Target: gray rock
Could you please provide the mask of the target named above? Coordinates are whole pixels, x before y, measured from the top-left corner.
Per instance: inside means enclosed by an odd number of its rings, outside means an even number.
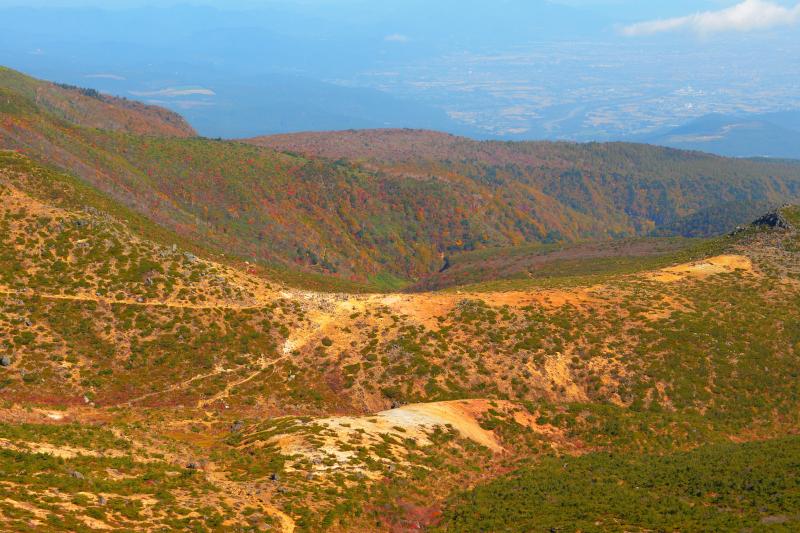
[[[25,326],[27,327],[31,327],[32,325],[32,323],[30,319],[29,318],[25,318],[24,321]]]
[[[792,225],[785,219],[779,209],[763,216],[752,223],[753,226],[758,226],[783,229],[792,229]]]
[[[102,495],[98,497],[98,504],[103,506],[107,504],[107,499],[103,496]]]
[[[273,481],[279,481],[280,477],[278,473],[272,473],[270,476],[270,480]]]
[[[184,256],[188,262],[189,261],[191,263],[195,263],[199,260],[198,257],[193,254],[189,252],[184,252]]]
[[[186,468],[191,470],[195,470],[200,468],[200,465],[196,462],[192,461],[188,463],[187,462]]]
[[[244,426],[243,422],[239,420],[236,420],[231,426],[230,430],[232,433],[236,433],[242,430]]]
[[[7,367],[11,365],[11,358],[8,356],[4,356],[0,357],[0,366],[5,367]]]
[[[74,470],[69,473],[71,477],[72,477],[76,479],[83,480],[84,478],[84,476],[81,472]]]

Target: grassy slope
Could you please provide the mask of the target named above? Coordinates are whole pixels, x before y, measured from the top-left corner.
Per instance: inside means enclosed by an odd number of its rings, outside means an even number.
[[[565,278],[618,275],[666,266],[709,255],[718,241],[698,239],[670,238],[656,238],[652,237],[593,243],[540,245],[483,250],[458,254],[448,257],[447,269],[424,278],[405,290],[415,292],[457,288],[470,290],[521,289],[547,281],[557,282]]]
[[[225,521],[236,519],[237,513],[220,498],[220,488],[210,483],[197,473],[165,460],[163,454],[152,454],[132,449],[129,441],[104,428],[74,424],[58,426],[35,424],[14,424],[0,423],[0,437],[5,442],[0,454],[0,496],[5,500],[0,516],[0,527],[8,531],[98,531],[103,526],[117,530],[142,530],[147,529],[208,531],[220,528]],[[61,450],[60,456],[47,451],[35,453],[41,450]],[[91,456],[102,449],[103,455]]]
[[[792,531],[800,524],[800,479],[796,474],[800,461],[800,437],[790,437],[771,441],[740,444],[729,443],[706,446],[690,452],[659,456],[636,456],[601,453],[577,457],[550,458],[455,498],[444,514],[440,531],[529,531],[578,530],[587,532],[616,531],[732,531],[745,528]]]
[[[732,530],[747,527],[757,530],[794,531],[800,520],[800,489],[796,479],[798,438],[795,429],[777,430],[773,424],[793,418],[790,405],[797,401],[797,393],[781,385],[787,376],[792,383],[798,374],[797,359],[800,339],[794,334],[783,347],[763,342],[764,327],[794,328],[798,318],[790,302],[795,296],[777,298],[777,313],[760,314],[781,290],[765,279],[757,286],[723,287],[716,282],[681,289],[676,296],[692,301],[692,309],[705,309],[706,317],[691,319],[694,312],[675,314],[669,320],[655,322],[649,334],[635,326],[632,330],[656,341],[633,351],[652,362],[633,374],[673,385],[660,389],[670,400],[666,410],[652,403],[649,409],[635,401],[626,411],[603,405],[575,404],[568,407],[537,407],[539,423],[555,423],[588,445],[585,456],[575,457],[547,454],[508,475],[455,496],[446,506],[437,531],[551,531],[565,528],[585,531]],[[757,265],[771,280],[783,279],[793,288],[798,275],[796,254],[799,240],[796,232],[779,234],[751,233],[744,239],[751,251],[759,249]],[[783,217],[792,224],[800,223],[800,208],[783,209]],[[676,342],[674,355],[662,359],[660,351]],[[653,300],[642,292],[644,306]],[[771,416],[761,409],[767,407],[776,410]],[[724,330],[738,331],[735,339]],[[690,405],[708,405],[697,411]],[[775,361],[783,368],[775,372]]]
[[[172,455],[176,444],[153,445],[154,432],[147,430],[134,444],[131,437],[140,431],[123,415],[111,425],[114,415],[96,410],[80,423],[55,423],[35,410],[17,411],[15,405],[56,407],[54,417],[68,416],[67,409],[116,401],[169,384],[216,361],[230,360],[233,369],[243,350],[274,347],[274,331],[261,325],[254,331],[246,311],[215,312],[212,308],[248,299],[244,285],[230,286],[227,267],[195,259],[189,251],[203,253],[176,236],[104,196],[73,177],[37,165],[17,154],[0,152],[0,228],[0,352],[11,361],[0,375],[3,403],[0,412],[0,441],[3,449],[0,464],[0,495],[5,502],[0,514],[0,528],[11,531],[86,531],[109,527],[116,530],[151,529],[209,531],[249,523],[264,527],[276,518],[257,506],[232,508],[225,489],[203,473],[186,468],[187,455]],[[215,319],[249,339],[238,343],[224,332],[191,341],[182,337],[213,326]],[[177,306],[149,305],[162,302]]]

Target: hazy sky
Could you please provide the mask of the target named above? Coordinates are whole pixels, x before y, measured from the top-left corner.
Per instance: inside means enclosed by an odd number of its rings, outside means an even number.
[[[392,0],[0,0],[0,63],[42,77],[169,106],[186,114],[207,135],[239,136],[305,128],[338,128],[407,125],[499,135],[546,136],[556,138],[617,138],[679,124],[710,113],[763,112],[800,108],[800,0]]]
[[[630,24],[634,18],[641,18],[639,26],[623,28],[625,34],[633,36],[684,30],[705,35],[730,31],[763,31],[777,28],[796,27],[800,21],[800,2],[794,0],[563,0],[550,0],[550,3],[600,11],[609,17],[617,17],[621,23]],[[294,8],[335,7],[351,8],[361,5],[374,12],[379,11],[386,5],[397,6],[398,2],[376,2],[372,0],[0,0],[0,7],[99,7],[107,9],[150,6],[161,7],[180,5],[204,5],[227,9],[254,8],[280,5]],[[497,0],[498,9],[502,9],[503,0]],[[429,5],[435,5],[437,0],[432,0]]]

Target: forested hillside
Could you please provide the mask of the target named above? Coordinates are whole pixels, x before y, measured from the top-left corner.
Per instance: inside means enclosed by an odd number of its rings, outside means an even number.
[[[521,209],[536,206],[535,199],[525,194],[526,189],[537,191],[560,206],[605,223],[608,236],[615,236],[664,228],[663,232],[691,236],[719,234],[749,221],[756,212],[762,212],[768,205],[782,202],[799,194],[800,162],[728,159],[698,152],[683,151],[647,145],[620,143],[480,142],[441,133],[417,130],[373,130],[279,135],[252,139],[253,144],[332,159],[343,158],[382,172],[411,177],[440,176],[467,179],[504,196],[506,202],[516,202],[521,194],[527,203]],[[576,236],[559,230],[559,236],[571,240]],[[699,212],[705,215],[695,217],[695,224],[686,223]]]
[[[765,206],[779,204],[800,195],[800,166],[786,163],[745,162],[646,146],[618,144],[481,143],[437,133],[410,131],[351,132],[267,138],[249,144],[189,137],[193,132],[178,116],[166,111],[73,88],[63,88],[4,69],[0,78],[0,146],[21,151],[35,159],[67,169],[103,192],[184,237],[247,260],[288,269],[328,275],[377,287],[397,287],[440,270],[447,256],[461,252],[533,244],[613,239],[647,234],[660,229],[694,235],[721,233],[740,221],[729,216],[705,218],[692,225],[693,214],[721,204],[756,201]]]
[[[79,126],[147,135],[170,135],[187,137],[195,134],[193,129],[180,115],[159,107],[150,106],[134,101],[102,94],[94,90],[67,85],[46,82],[34,79],[0,65],[0,111],[5,115],[29,115],[49,114],[49,119],[57,118]],[[5,128],[11,127],[10,118],[6,118]]]

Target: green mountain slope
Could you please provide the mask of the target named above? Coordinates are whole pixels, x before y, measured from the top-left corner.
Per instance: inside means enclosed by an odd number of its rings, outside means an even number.
[[[800,478],[795,475],[800,455],[800,436],[777,440],[739,444],[717,444],[689,452],[662,456],[628,456],[600,453],[577,458],[550,458],[460,496],[444,514],[443,524],[435,530],[460,532],[475,531],[542,532],[557,530],[577,530],[589,532],[624,531],[732,531],[741,529],[787,531],[796,530],[800,522],[796,513],[800,506]]]

